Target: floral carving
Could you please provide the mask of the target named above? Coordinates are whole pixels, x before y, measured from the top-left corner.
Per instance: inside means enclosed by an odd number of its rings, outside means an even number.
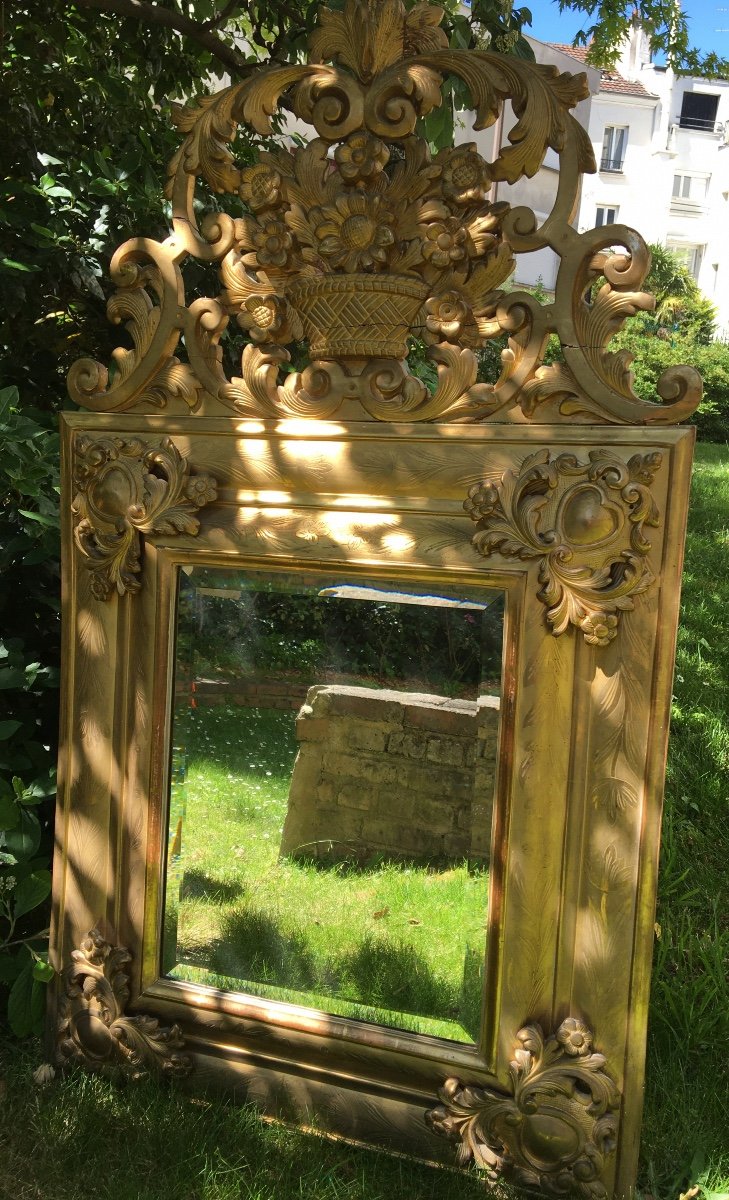
[[[443,153],[442,173],[442,187],[444,195],[460,206],[480,204],[484,201],[491,186],[490,172],[486,161],[477,153],[472,143],[453,150],[448,150]]]
[[[447,217],[445,220],[431,223],[424,227],[424,240],[422,250],[425,260],[440,268],[447,268],[465,259],[468,253],[467,230],[456,217]]]
[[[295,336],[301,336],[301,324],[295,317],[285,299],[274,294],[253,295],[246,298],[237,319],[242,328],[246,329],[255,342],[284,343],[291,340]]]
[[[527,458],[519,471],[506,471],[499,484],[486,482],[473,486],[463,506],[478,526],[472,544],[485,557],[497,552],[508,558],[539,560],[539,598],[547,607],[547,618],[555,635],[563,633],[570,623],[581,630],[588,645],[605,646],[617,636],[619,612],[632,609],[635,596],[643,592],[654,579],[646,558],[651,548],[645,529],[659,525],[659,513],[649,490],[662,460],[660,453],[634,456],[626,463],[604,450],[590,452],[588,464],[565,452],[552,459],[548,450],[542,449]]]
[[[281,199],[282,178],[278,171],[268,166],[263,162],[259,162],[242,171],[238,191],[241,198],[255,212],[265,208],[277,206]]]
[[[329,260],[333,268],[341,267],[348,272],[381,268],[387,263],[388,248],[394,244],[393,215],[384,205],[379,195],[371,196],[358,192],[337,195],[335,204],[313,210],[310,215],[318,250],[323,257]]]
[[[390,157],[389,151],[382,141],[363,132],[359,132],[350,135],[348,139],[335,149],[335,161],[341,176],[347,183],[358,184],[377,177],[384,169]]]
[[[74,482],[77,489],[72,505],[75,520],[74,537],[91,573],[91,590],[97,599],[108,599],[116,589],[119,595],[140,590],[141,554],[140,534],[197,534],[199,525],[195,512],[216,498],[217,488],[215,480],[207,474],[191,475],[189,465],[169,438],[156,447],[137,439],[100,438],[82,435],[75,446]]]
[[[463,1085],[455,1078],[448,1079],[439,1093],[442,1104],[425,1114],[434,1131],[458,1143],[458,1160],[464,1164],[472,1160],[496,1178],[507,1174],[524,1187],[539,1187],[553,1195],[580,1196],[588,1200],[600,1200],[607,1195],[602,1178],[606,1163],[616,1144],[619,1091],[605,1068],[605,1056],[592,1051],[592,1033],[582,1021],[567,1017],[554,1035],[545,1039],[539,1024],[520,1029],[510,1071],[510,1093],[484,1087]]]
[[[274,219],[268,219],[256,229],[253,235],[256,263],[262,267],[285,267],[288,263],[293,245],[292,235],[281,221]]]
[[[635,393],[628,354],[610,352],[609,342],[628,317],[653,305],[641,287],[651,264],[645,241],[622,225],[579,233],[569,224],[582,173],[596,169],[590,140],[571,112],[588,95],[586,77],[490,51],[451,49],[441,25],[443,8],[422,2],[407,10],[402,0],[345,0],[341,10],[320,9],[307,62],[253,70],[247,78],[190,107],[174,106],[173,119],[185,139],[170,165],[168,193],[173,211],[174,235],[162,244],[139,238],[126,244],[112,271],[120,288],[108,307],[111,320],[125,320],[135,348],[118,350],[111,387],[105,367],[85,360],[73,367],[68,384],[74,400],[97,411],[172,403],[220,415],[245,391],[245,410],[262,415],[313,414],[302,374],[276,372],[288,359],[272,351],[305,338],[312,370],[344,382],[340,394],[329,389],[328,412],[370,395],[368,380],[383,374],[400,378],[411,336],[423,337],[440,382],[426,397],[413,375],[395,402],[363,404],[370,418],[392,420],[620,422],[667,424],[688,417],[701,399],[701,380],[692,368],[671,368],[656,385],[662,404],[645,403]],[[487,163],[473,143],[447,147],[432,157],[418,123],[443,102],[443,86],[455,76],[470,96],[475,128],[504,130],[498,116],[509,102],[515,120]],[[550,148],[560,159],[555,202],[542,224],[530,209],[488,200],[495,182],[534,177]],[[318,135],[293,151],[268,144],[253,165],[238,165],[231,148],[239,122],[267,138],[281,103]],[[515,256],[547,248],[561,259],[554,305],[543,305],[525,293],[501,291],[515,268]],[[224,289],[218,297],[199,297],[186,309],[179,264],[188,254],[218,265]],[[261,346],[264,360],[244,354],[241,380],[226,377],[220,339],[231,315]],[[249,211],[235,218],[216,207],[198,222],[198,178],[216,195],[238,195]],[[479,350],[507,335],[498,379],[477,383]],[[561,339],[563,361],[543,366],[544,347],[553,332]],[[190,366],[172,357],[182,331]],[[602,642],[610,631],[609,624],[584,631]],[[448,313],[444,298],[458,296],[457,313]],[[445,363],[456,364],[452,379],[443,380]]]
[[[469,308],[461,297],[455,292],[450,291],[437,296],[430,297],[425,305],[426,317],[426,328],[428,332],[450,341],[457,340],[469,317]]]
[[[58,1032],[57,1059],[60,1064],[77,1061],[89,1070],[109,1074],[121,1073],[136,1079],[152,1072],[175,1078],[187,1075],[193,1066],[189,1057],[181,1053],[184,1043],[179,1026],[164,1027],[154,1018],[144,1014],[126,1015],[125,1011],[129,998],[129,979],[125,969],[132,956],[123,946],[112,946],[95,927],[83,940],[79,949],[72,952],[72,962],[64,973]]]

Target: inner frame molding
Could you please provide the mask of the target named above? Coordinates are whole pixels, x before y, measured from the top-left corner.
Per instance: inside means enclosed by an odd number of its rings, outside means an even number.
[[[69,395],[84,410],[62,415],[63,675],[51,960],[59,974],[48,1022],[59,1060],[96,1070],[171,1075],[193,1088],[234,1092],[270,1115],[433,1162],[467,1165],[557,1194],[627,1200],[634,1186],[639,1136],[662,796],[693,431],[676,427],[701,400],[701,380],[689,366],[666,372],[655,405],[636,396],[627,358],[608,347],[626,317],[654,303],[641,288],[651,261],[642,237],[619,225],[579,234],[569,224],[582,172],[594,169],[591,149],[571,110],[585,94],[584,78],[490,52],[451,50],[432,4],[404,10],[399,0],[349,0],[341,13],[322,9],[307,62],[263,70],[174,116],[184,140],[170,166],[171,234],[163,243],[136,237],[116,251],[109,318],[126,325],[133,346],[115,351],[113,369],[82,359],[69,374]],[[469,1044],[168,977],[162,970],[178,578],[192,566],[344,578],[348,581],[500,591],[506,595],[500,724],[493,806],[484,984],[479,1035]],[[415,125],[441,102],[441,87],[453,75],[467,86],[480,129],[496,129],[489,161],[470,143],[431,154]],[[281,96],[316,136],[296,152],[269,144],[253,165],[238,166],[231,148],[239,121],[264,136]],[[552,212],[540,226],[531,210],[491,200],[492,186],[534,176],[549,149],[560,155],[559,183]],[[548,246],[562,259],[553,304],[505,288],[517,255]],[[221,291],[186,302],[182,267],[190,256],[217,269]],[[479,353],[495,338],[503,338],[498,379],[479,379]],[[419,339],[433,369],[429,387],[407,365],[411,339]],[[197,218],[204,189],[239,206]],[[234,324],[244,335],[238,376],[231,371]],[[561,360],[542,365],[549,334],[560,339]]]
[[[74,511],[64,508],[64,685],[58,847],[54,878],[53,961],[63,971],[95,926],[109,944],[129,951],[127,1017],[179,1028],[192,1068],[187,1086],[242,1090],[267,1112],[308,1125],[314,1117],[332,1132],[436,1161],[464,1161],[451,1142],[456,1127],[481,1140],[477,1162],[525,1178],[531,1170],[549,1187],[587,1152],[597,1191],[627,1196],[634,1176],[639,1126],[662,787],[692,430],[529,428],[528,435],[507,426],[408,426],[268,423],[252,428],[230,419],[68,414],[63,417],[64,487],[72,496],[76,457],[106,438],[140,446],[144,458],[170,441],[190,478],[214,477],[217,497],[196,510],[194,528],[143,534],[141,589],[98,598],[94,566],[73,540]],[[190,564],[342,573],[387,581],[461,582],[507,593],[502,713],[493,827],[483,1016],[479,1044],[472,1047],[168,979],[160,970],[172,680],[172,648],[177,571]],[[651,518],[643,556],[651,580],[601,638],[570,622],[557,637],[545,603],[544,555],[494,548],[486,558],[474,545],[474,519],[464,506],[470,492],[528,474],[537,455],[536,471],[561,458],[575,464],[579,488],[589,464],[610,464],[612,482],[630,478],[632,460],[651,465],[642,505]],[[512,1067],[518,1031],[539,1026],[545,1047],[569,1018],[588,1031],[610,1094],[610,1137],[603,1138],[576,1074],[558,1069],[557,1113],[544,1118],[545,1131],[562,1119],[564,1135],[557,1161],[544,1146],[536,1165],[491,1122],[462,1120],[463,1088],[519,1105]],[[588,541],[567,563],[579,581],[592,578],[598,551],[609,564],[617,555],[611,542]],[[628,546],[638,498],[633,492],[619,505]],[[427,1123],[442,1093],[453,1111]],[[93,996],[94,1013],[106,1021],[103,997]]]

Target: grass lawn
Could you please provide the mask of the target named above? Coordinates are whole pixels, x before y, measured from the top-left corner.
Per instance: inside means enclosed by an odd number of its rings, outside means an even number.
[[[468,1042],[476,1040],[480,1022],[488,875],[461,862],[432,866],[384,861],[362,866],[344,863],[326,866],[278,857],[297,742],[294,730],[295,712],[229,706],[201,707],[183,712],[188,770],[182,840],[180,901],[174,913],[174,886],[168,889],[166,910],[178,925],[174,977],[307,1005],[343,1015]]]
[[[650,1022],[647,1085],[639,1183],[644,1200],[676,1200],[690,1185],[698,1184],[707,1200],[729,1193],[729,998],[726,969],[729,958],[729,931],[727,895],[729,756],[729,648],[729,448],[698,447],[686,564],[669,764]],[[223,1102],[212,1103],[149,1084],[123,1088],[84,1076],[70,1076],[43,1089],[34,1088],[30,1073],[41,1057],[38,1047],[5,1043],[0,1049],[0,1198],[18,1200],[80,1200],[92,1191],[97,1200],[359,1200],[467,1200],[483,1194],[482,1186],[474,1180],[316,1138],[260,1121],[251,1111]]]

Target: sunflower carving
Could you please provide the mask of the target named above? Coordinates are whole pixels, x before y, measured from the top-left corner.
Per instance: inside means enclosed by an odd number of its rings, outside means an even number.
[[[330,263],[332,269],[341,268],[346,272],[383,269],[387,264],[390,249],[394,243],[394,214],[383,202],[381,196],[357,192],[338,195],[334,204],[312,210],[310,217],[319,254]]]

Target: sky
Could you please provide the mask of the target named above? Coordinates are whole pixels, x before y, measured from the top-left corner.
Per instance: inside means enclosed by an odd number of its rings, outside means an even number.
[[[715,51],[720,57],[729,58],[729,0],[687,0],[684,9],[688,17],[691,44],[704,52]],[[531,10],[533,18],[531,27],[525,27],[526,32],[542,41],[566,43],[571,43],[577,31],[590,23],[590,18],[584,13],[567,12],[560,14],[557,4],[551,0],[518,0],[518,4],[524,4]]]

